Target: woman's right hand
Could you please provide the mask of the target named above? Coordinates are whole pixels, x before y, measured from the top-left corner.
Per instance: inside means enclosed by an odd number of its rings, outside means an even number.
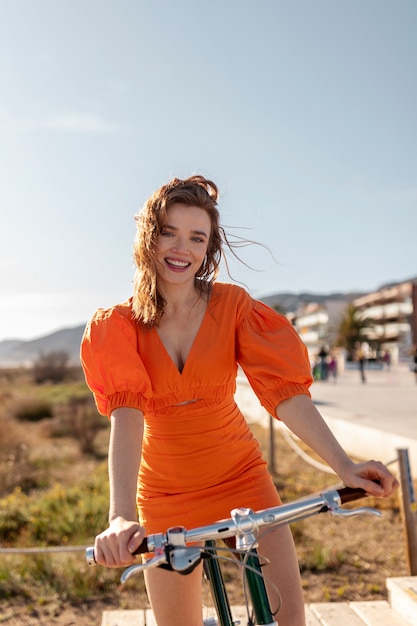
[[[108,528],[97,536],[95,540],[94,552],[96,563],[112,568],[123,567],[131,565],[136,560],[132,553],[139,547],[146,533],[144,527],[140,526],[137,521],[130,521],[120,517],[116,517],[110,523]]]

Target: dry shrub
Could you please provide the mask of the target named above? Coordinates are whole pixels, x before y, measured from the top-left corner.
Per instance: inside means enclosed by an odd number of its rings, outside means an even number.
[[[23,398],[15,401],[11,409],[12,415],[19,421],[37,422],[46,418],[53,418],[53,410],[52,406],[48,401],[34,398]]]
[[[66,378],[69,372],[70,366],[69,367],[70,355],[64,351],[54,351],[47,353],[40,354],[40,355],[33,365],[33,379],[36,384],[41,384],[46,382],[50,382],[55,384],[63,382]]]
[[[7,418],[4,414],[0,414],[1,443],[0,454],[0,494],[6,493],[19,485],[23,485],[32,480],[32,469],[29,462],[29,448],[25,440],[25,429],[13,420]]]
[[[88,455],[96,455],[95,440],[100,430],[107,427],[107,422],[97,411],[95,404],[92,398],[87,396],[82,397],[74,396],[68,402],[57,407],[55,411],[56,417],[50,433],[54,436],[59,436],[64,437],[69,436],[75,439],[78,443],[81,453]]]

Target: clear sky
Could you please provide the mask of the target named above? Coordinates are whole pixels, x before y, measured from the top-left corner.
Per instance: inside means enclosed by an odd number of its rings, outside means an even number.
[[[253,270],[232,262],[233,279],[243,282],[256,297],[279,291],[371,291],[388,282],[417,276],[417,1],[411,0],[0,0],[0,339],[27,339],[85,322],[96,308],[125,300],[131,294],[133,273],[132,246],[135,231],[134,214],[152,192],[173,176],[185,177],[201,172],[220,186],[222,220],[228,231],[261,242],[271,249],[274,259],[255,245],[240,251]]]

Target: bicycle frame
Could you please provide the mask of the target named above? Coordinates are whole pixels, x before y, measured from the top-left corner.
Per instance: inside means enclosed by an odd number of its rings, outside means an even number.
[[[348,516],[363,514],[382,515],[379,511],[366,507],[348,510],[340,508],[340,504],[351,502],[367,495],[362,489],[343,488],[331,490],[283,505],[255,512],[250,509],[235,509],[231,512],[232,518],[206,526],[188,530],[182,527],[171,528],[165,533],[149,535],[134,554],[152,552],[156,555],[146,563],[133,565],[125,570],[121,578],[122,584],[132,575],[151,567],[167,567],[182,574],[186,574],[193,570],[204,558],[204,566],[208,576],[220,626],[234,626],[233,619],[221,570],[217,559],[209,557],[216,549],[216,539],[235,537],[237,550],[243,563],[251,602],[258,626],[278,626],[271,611],[258,554],[254,548],[257,544],[256,539],[260,528],[268,526],[280,526],[307,518],[318,513],[329,512],[333,515]],[[87,548],[86,553],[87,562],[95,564],[93,548]],[[205,543],[205,548],[187,545],[187,544]],[[256,626],[252,622],[247,626]]]
[[[219,562],[214,558],[209,558],[203,562],[204,571],[209,582],[213,600],[218,618],[220,626],[233,626],[234,624],[230,606],[224,581]],[[205,541],[205,548],[208,548],[210,552],[215,552],[215,541],[211,540]]]
[[[244,571],[248,585],[249,595],[257,624],[261,625],[276,626],[277,622],[274,619],[267,594],[264,580],[256,548],[252,548],[248,555],[239,553],[239,558],[244,564],[245,569]],[[212,596],[218,619],[219,626],[234,626],[234,622],[221,569],[219,562],[214,556],[216,549],[216,545],[215,541],[210,540],[205,542],[205,551],[209,554],[213,554],[213,557],[204,559],[203,564],[204,570],[210,585]],[[256,626],[250,618],[247,626]]]

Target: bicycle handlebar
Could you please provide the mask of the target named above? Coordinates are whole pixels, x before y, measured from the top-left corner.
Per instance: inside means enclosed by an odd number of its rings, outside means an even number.
[[[334,515],[349,516],[363,514],[381,515],[379,511],[366,507],[351,510],[341,509],[339,505],[355,501],[368,495],[363,489],[346,487],[330,490],[285,504],[255,512],[249,509],[234,509],[231,513],[231,518],[202,527],[187,530],[181,527],[170,528],[166,533],[151,534],[144,538],[141,544],[133,554],[154,553],[158,556],[153,559],[155,565],[166,563],[165,554],[165,549],[169,547],[174,550],[183,547],[188,543],[236,537],[240,548],[244,549],[256,541],[256,537],[261,527],[272,525],[279,526],[294,522],[319,513],[328,511]],[[94,547],[90,547],[86,549],[86,561],[91,565],[95,564]]]
[[[358,488],[345,487],[337,489],[340,499],[341,504],[344,504],[355,501],[364,497],[367,497],[365,490]]]

